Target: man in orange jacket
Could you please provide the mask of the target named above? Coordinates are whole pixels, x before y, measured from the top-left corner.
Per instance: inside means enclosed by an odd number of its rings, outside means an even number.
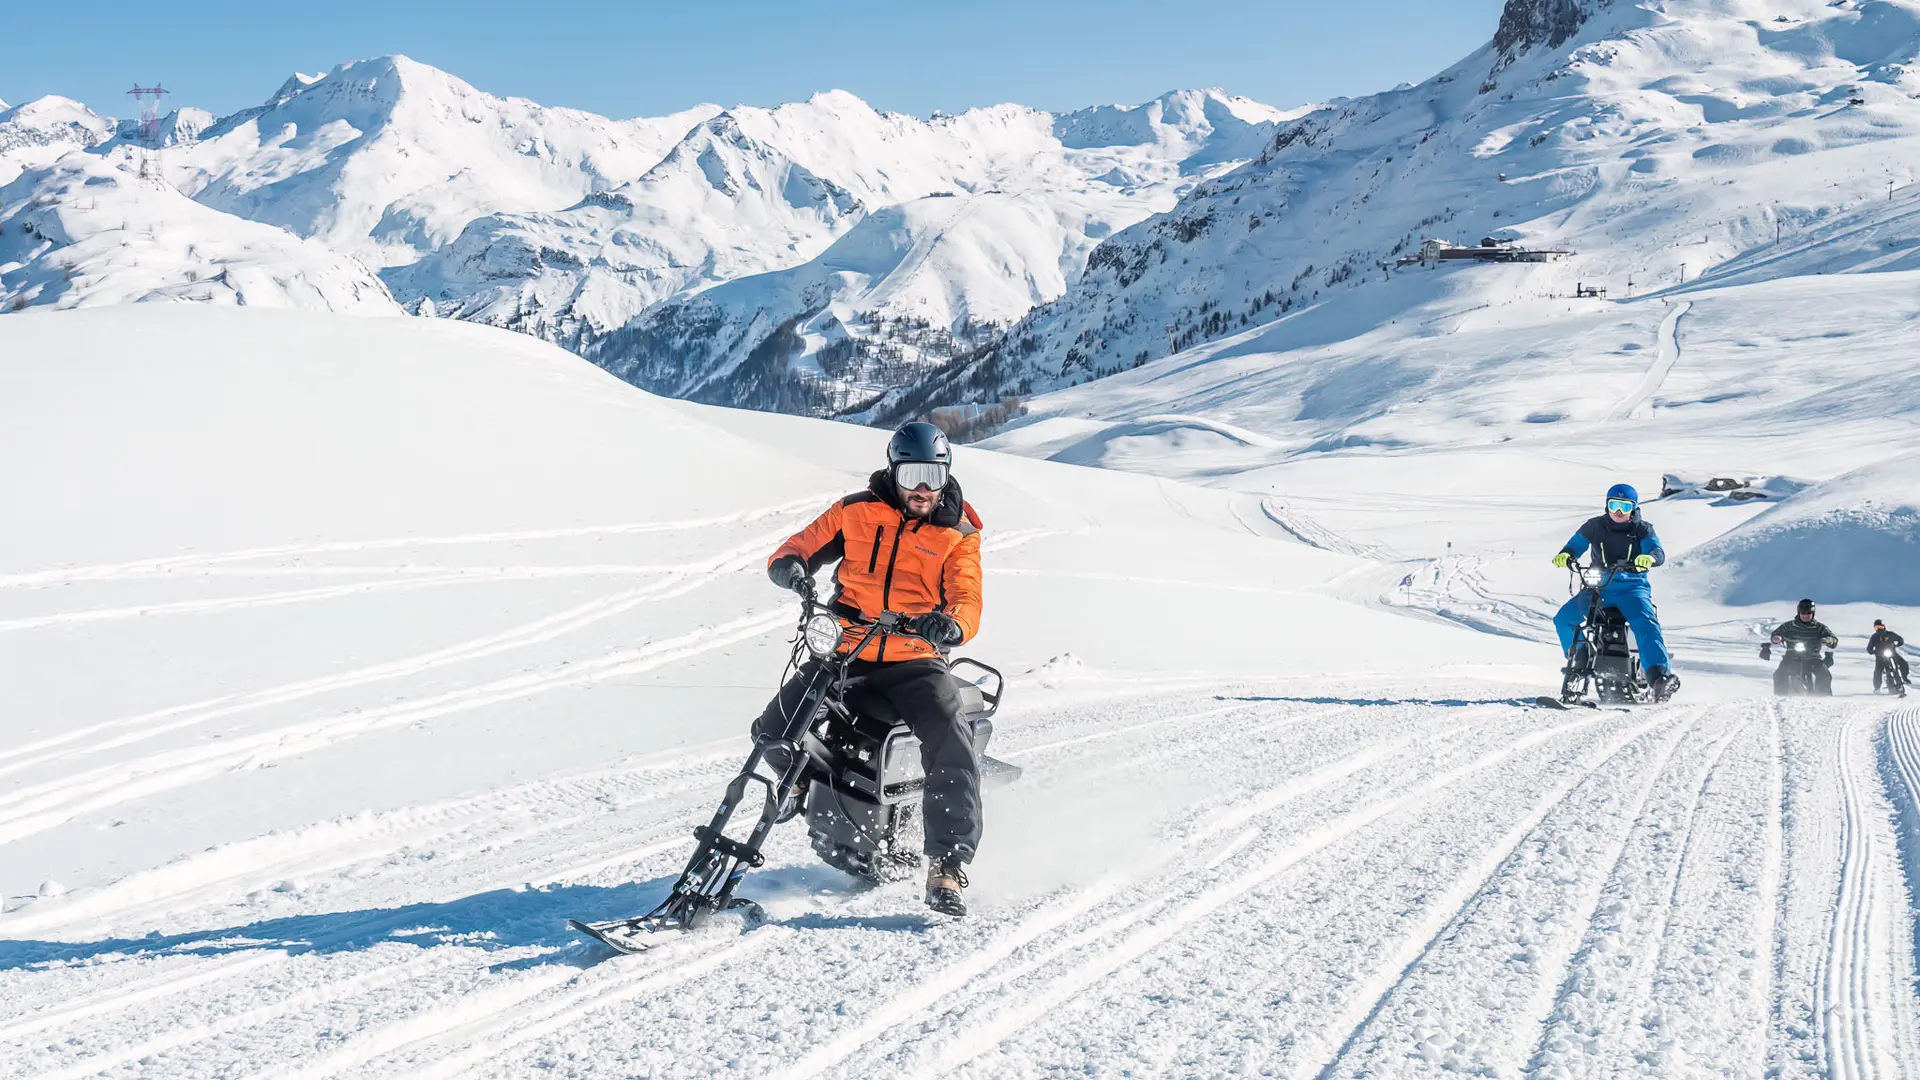
[[[965,866],[975,855],[982,830],[979,771],[970,728],[943,653],[975,636],[981,615],[980,521],[950,474],[951,452],[947,436],[931,423],[915,422],[898,429],[888,445],[888,467],[871,475],[868,488],[838,501],[774,552],[767,567],[774,584],[799,591],[809,587],[814,573],[838,559],[831,607],[871,620],[887,610],[914,616],[908,627],[923,638],[891,637],[869,641],[859,632],[849,634],[841,649],[860,648],[848,671],[870,692],[885,694],[919,740],[926,779],[923,794],[924,851],[929,858],[927,905],[946,914],[964,915]],[[812,672],[803,668],[755,722],[755,733],[777,735],[804,693]]]

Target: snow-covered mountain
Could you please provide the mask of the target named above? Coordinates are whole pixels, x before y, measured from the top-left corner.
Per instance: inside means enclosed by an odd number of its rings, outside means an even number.
[[[586,352],[598,362],[654,391],[757,407],[825,411],[910,380],[1064,292],[1099,239],[1172,205],[1182,190],[1251,158],[1289,114],[1219,90],[1173,92],[1140,106],[1097,108],[1060,116],[1006,106],[926,121],[876,113],[848,95],[814,99],[806,108],[835,107],[838,121],[794,140],[773,117],[751,117],[768,133],[762,144],[790,147],[786,155],[763,151],[757,159],[781,169],[788,160],[839,183],[859,203],[856,212],[808,214],[786,248],[763,248],[757,269],[777,272],[742,278],[738,262],[717,266],[684,260],[662,282],[684,294],[641,313],[632,325],[591,343]],[[688,187],[705,191],[718,182],[691,173],[677,151],[655,173],[690,175]],[[777,199],[722,184],[724,199],[756,205]],[[883,133],[852,153],[832,153],[863,128]],[[661,206],[668,200],[653,190],[635,197],[635,205]],[[625,251],[656,249],[655,242],[625,245]],[[675,234],[700,235],[695,222]]]
[[[1060,116],[1009,104],[927,119],[880,112],[837,90],[776,108],[699,106],[667,117],[621,121],[489,95],[444,72],[397,55],[341,65],[325,76],[294,75],[261,105],[220,119],[186,108],[163,117],[148,168],[206,209],[283,229],[374,267],[408,310],[508,327],[567,345],[655,390],[819,412],[909,381],[1065,291],[1099,239],[1172,205],[1181,192],[1256,155],[1291,113],[1216,90],[1177,91],[1138,106],[1100,106]],[[135,130],[54,98],[14,110],[21,163],[46,164],[66,150],[133,151]],[[774,357],[763,381],[743,370],[755,353]],[[822,316],[797,337],[789,321]]]
[[[1160,209],[1200,177],[1251,157],[1286,113],[1218,91],[1190,91],[1129,108],[1108,107],[1059,117],[1011,105],[926,120],[876,111],[855,96],[837,91],[773,109],[734,108],[698,126],[643,178],[557,213],[494,215],[474,222],[451,246],[387,277],[402,300],[424,298],[438,312],[532,332],[577,347],[651,389],[747,402],[769,401],[758,389],[727,386],[731,373],[788,319],[834,304],[840,315],[809,340],[825,346],[873,337],[851,329],[853,311],[878,316],[857,322],[867,328],[888,321],[946,333],[966,324],[1009,323],[1076,277],[1093,242]],[[784,269],[792,275],[707,295],[710,286]],[[817,372],[813,347],[792,358]],[[885,340],[881,348],[918,350],[913,341]],[[947,228],[959,229],[949,250],[940,251]],[[601,341],[638,315],[635,326]]]
[[[0,311],[159,301],[180,301],[372,314],[402,314],[380,279],[356,259],[281,229],[225,214],[197,203],[157,177],[143,174],[138,155],[123,148],[102,154],[69,152],[50,165],[28,169],[0,190]]]
[[[168,178],[198,202],[230,214],[286,228],[379,267],[406,263],[451,241],[473,219],[492,213],[554,210],[644,174],[691,126],[717,110],[707,105],[665,117],[615,121],[589,113],[490,95],[439,69],[396,55],[340,65],[324,76],[294,75],[263,104],[221,119],[200,133],[195,145],[170,155]]]
[[[1770,245],[1809,239],[1822,224],[1865,209],[1920,173],[1920,5],[1908,0],[1510,0],[1490,43],[1428,81],[1292,120],[1257,162],[1199,186],[1173,210],[1112,237],[1091,254],[1086,276],[1064,298],[1035,312],[985,356],[881,410],[895,415],[954,400],[979,400],[1087,381],[1320,304],[1320,333],[1345,336],[1404,317],[1422,319],[1600,284],[1617,296],[1675,285],[1731,260],[1757,266]],[[1450,263],[1437,270],[1393,268],[1429,237],[1470,244],[1483,237],[1572,253],[1558,262],[1496,266]],[[1904,245],[1914,236],[1888,220],[1874,243]],[[1433,274],[1433,289],[1393,289],[1409,275]]]
[[[114,133],[114,120],[98,115],[80,103],[63,97],[47,96],[12,108],[0,101],[0,185],[11,183],[24,169],[49,164],[67,152],[105,142]]]

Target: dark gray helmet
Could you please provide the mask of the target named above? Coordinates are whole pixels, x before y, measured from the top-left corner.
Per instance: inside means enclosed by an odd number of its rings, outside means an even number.
[[[1804,598],[1799,601],[1797,609],[1797,614],[1809,614],[1814,613],[1816,609],[1815,602],[1810,598]]]
[[[937,426],[929,422],[915,421],[900,427],[893,435],[888,446],[889,465],[896,465],[903,462],[924,462],[951,465],[951,451],[948,436]]]
[[[888,446],[889,472],[896,486],[909,491],[923,489],[939,492],[945,489],[949,476],[951,452],[949,438],[940,428],[928,422],[912,422],[903,426],[894,433]]]

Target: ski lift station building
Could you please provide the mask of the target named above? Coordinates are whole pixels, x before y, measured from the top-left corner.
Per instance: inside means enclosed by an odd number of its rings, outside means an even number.
[[[1399,259],[1399,266],[1421,264],[1430,266],[1445,261],[1510,262],[1545,262],[1554,261],[1570,255],[1571,251],[1556,249],[1535,249],[1519,247],[1513,240],[1494,237],[1484,237],[1477,246],[1463,246],[1444,240],[1433,238],[1424,239],[1416,253]]]

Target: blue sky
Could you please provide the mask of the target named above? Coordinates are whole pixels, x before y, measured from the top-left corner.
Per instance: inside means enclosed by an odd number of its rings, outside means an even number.
[[[701,102],[771,105],[835,87],[856,93],[877,107],[916,114],[1010,101],[1056,111],[1093,104],[1141,102],[1169,89],[1215,85],[1280,106],[1370,92],[1431,75],[1491,38],[1502,0],[1296,0],[1198,5],[1167,0],[976,0],[968,4],[839,2],[619,3],[582,0],[272,3],[199,0],[193,3],[9,4],[0,25],[10,44],[0,59],[0,98],[15,104],[50,92],[74,97],[109,115],[131,115],[130,85],[160,81],[175,92],[168,105],[192,104],[223,114],[263,101],[292,71],[322,72],[343,61],[397,52],[448,70],[484,90],[621,117],[661,114]]]

